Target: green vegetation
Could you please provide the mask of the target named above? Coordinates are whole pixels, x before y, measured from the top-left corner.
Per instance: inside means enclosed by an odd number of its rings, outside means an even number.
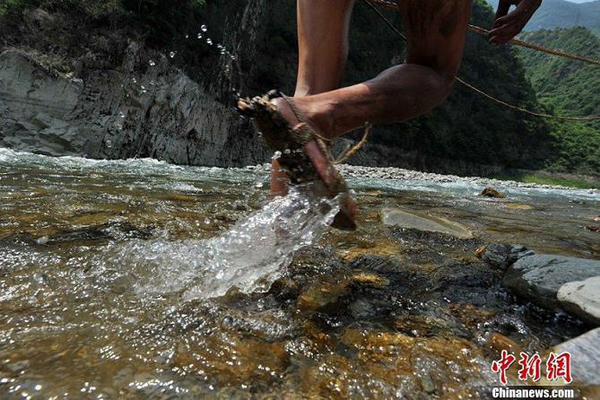
[[[17,15],[25,9],[37,7],[45,9],[50,11],[60,9],[67,9],[69,8],[79,10],[93,16],[98,16],[118,10],[120,6],[119,0],[96,1],[92,0],[2,0],[2,4],[0,4],[0,16],[9,15]]]
[[[131,24],[144,33],[152,45],[163,46],[167,44],[177,35],[188,30],[200,20],[200,13],[207,0],[108,0],[104,1],[90,0],[0,0],[0,16],[19,16],[25,9],[40,8],[48,11],[65,12],[94,19],[98,19],[106,16],[119,17]]]
[[[519,53],[522,60],[527,69],[527,75],[538,95],[540,101],[554,111],[580,115],[600,114],[600,68],[595,65],[572,61],[564,58],[549,56],[543,53],[529,50],[524,50]],[[600,39],[585,28],[577,27],[578,28],[545,30],[523,34],[522,38],[527,41],[550,48],[562,50],[574,54],[579,54],[600,60]]]
[[[546,55],[538,52],[524,50],[519,53],[527,71],[527,76],[537,93],[539,101],[551,111],[559,115],[573,115],[577,116],[600,115],[600,70],[597,66]],[[553,122],[552,132],[557,141],[557,157],[547,166],[554,171],[576,171],[588,174],[598,174],[600,170],[600,122],[592,123]],[[575,54],[580,54],[600,60],[600,39],[585,28],[578,28],[546,30],[523,34],[525,40],[551,48],[559,49]]]
[[[600,189],[600,183],[590,180],[581,179],[573,176],[565,177],[542,171],[527,171],[522,170],[518,171],[512,171],[497,175],[491,177],[501,180],[507,180],[544,185],[561,186],[578,189]]]
[[[543,176],[532,174],[527,174],[520,177],[520,181],[527,183],[532,183],[546,185],[562,186],[581,189],[600,189],[600,185],[581,180],[573,179],[568,179]]]
[[[592,1],[578,4],[570,1],[560,0],[543,0],[542,5],[528,24],[525,29],[528,31],[536,31],[544,29],[579,27],[585,27],[598,33],[600,32],[600,1]],[[499,0],[488,0],[496,8]]]

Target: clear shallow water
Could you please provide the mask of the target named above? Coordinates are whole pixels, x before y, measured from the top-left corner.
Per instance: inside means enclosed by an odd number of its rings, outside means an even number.
[[[321,204],[300,193],[269,204],[266,189],[267,173],[261,169],[230,170],[173,166],[151,160],[103,161],[48,157],[0,150],[0,398],[53,397],[87,398],[308,397],[392,398],[415,394],[426,397],[477,394],[478,388],[492,380],[488,365],[495,356],[494,335],[501,334],[527,349],[542,349],[583,331],[581,324],[564,316],[549,315],[514,300],[495,283],[493,274],[473,258],[473,249],[486,242],[520,243],[540,251],[600,259],[598,234],[585,229],[599,213],[599,198],[580,192],[510,188],[508,201],[481,199],[477,185],[357,179],[351,181],[362,206],[361,229],[355,233],[332,232],[324,228],[335,211],[335,204]],[[467,242],[391,230],[379,222],[379,211],[386,206],[461,222],[478,238]]]

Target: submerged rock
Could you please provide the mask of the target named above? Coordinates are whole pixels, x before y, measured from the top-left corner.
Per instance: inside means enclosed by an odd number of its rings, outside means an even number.
[[[572,366],[572,373],[574,381],[581,385],[600,385],[600,374],[598,374],[598,367],[600,364],[600,327],[557,346],[552,350],[556,353],[568,352],[571,354]]]
[[[498,269],[504,270],[521,258],[535,254],[533,251],[529,250],[523,246],[517,245],[495,244],[491,244],[477,249],[476,256],[486,263]]]
[[[557,297],[563,307],[567,310],[572,312],[588,322],[598,325],[600,325],[600,276],[596,276],[582,281],[571,282],[564,285],[558,291]]]
[[[544,307],[552,308],[560,305],[556,295],[561,287],[568,282],[580,281],[592,277],[600,275],[600,261],[569,257],[550,255],[531,255],[518,260],[509,268],[503,280],[504,285],[517,294],[530,300]]]
[[[342,282],[332,283],[326,282],[317,284],[309,288],[298,297],[297,307],[301,310],[308,312],[313,311],[330,312],[339,309],[341,300],[350,293],[351,289],[348,281],[340,281]]]
[[[415,229],[420,231],[441,233],[462,239],[469,239],[474,236],[466,227],[460,224],[441,217],[436,217],[430,216],[424,217],[402,210],[395,208],[386,208],[381,211],[382,219],[385,226],[395,226],[410,229]]]

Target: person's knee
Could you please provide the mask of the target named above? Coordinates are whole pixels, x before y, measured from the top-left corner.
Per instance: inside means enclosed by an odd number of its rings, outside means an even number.
[[[443,104],[453,91],[454,85],[456,78],[455,74],[445,74],[435,72],[437,73],[432,74],[429,81],[429,87],[431,91],[431,97],[430,95],[432,109]]]
[[[442,103],[445,102],[452,92],[455,84],[456,78],[456,74],[446,74],[441,76],[440,81],[440,86],[439,90]]]

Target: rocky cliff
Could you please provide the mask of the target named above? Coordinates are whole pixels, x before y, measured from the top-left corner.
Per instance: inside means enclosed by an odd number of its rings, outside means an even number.
[[[163,52],[147,48],[133,38],[126,42],[113,40],[108,31],[99,30],[82,40],[82,48],[87,48],[85,52],[64,48],[45,53],[43,37],[36,41],[36,36],[48,35],[53,38],[60,30],[72,28],[64,19],[38,9],[26,12],[24,19],[32,22],[24,28],[31,41],[16,49],[5,49],[0,56],[0,146],[52,155],[83,155],[95,158],[153,157],[175,163],[198,165],[243,165],[266,159],[267,154],[246,122],[241,120],[228,106],[219,100],[225,90],[213,80],[204,87],[190,78]],[[240,14],[240,30],[251,31],[255,19],[251,12],[259,7],[250,1]],[[57,65],[56,56],[60,57],[64,65]],[[216,64],[217,70],[231,67]],[[34,43],[35,49],[26,45]]]

